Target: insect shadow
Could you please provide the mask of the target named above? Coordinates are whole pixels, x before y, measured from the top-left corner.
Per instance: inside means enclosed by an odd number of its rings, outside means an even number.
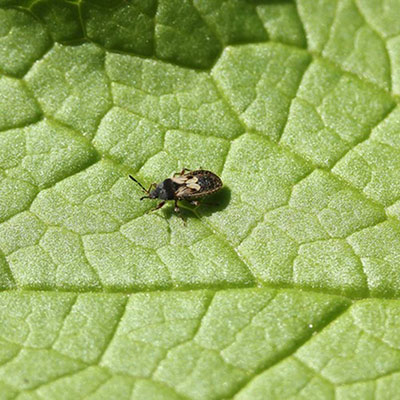
[[[199,206],[195,208],[200,215],[209,216],[215,212],[220,211],[226,208],[230,201],[231,197],[231,191],[228,186],[223,186],[220,191],[207,197],[204,201],[201,201]]]
[[[179,202],[180,210],[181,217],[185,220],[195,218],[193,219],[197,219],[202,216],[209,216],[216,212],[220,211],[227,207],[230,201],[231,197],[231,191],[228,187],[224,186],[220,191],[212,195],[207,196],[204,200],[201,200],[199,206],[194,206],[183,200]],[[161,211],[163,215],[166,219],[176,216],[173,205],[172,204],[159,211]]]

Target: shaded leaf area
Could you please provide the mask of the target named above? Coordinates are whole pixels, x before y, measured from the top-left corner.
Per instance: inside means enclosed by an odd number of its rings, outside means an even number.
[[[398,51],[399,47],[399,27],[397,22],[400,14],[397,0],[325,0],[318,2],[298,0],[295,5],[292,1],[198,0],[144,0],[83,1],[78,2],[42,0],[38,1],[22,0],[1,0],[0,6],[11,7],[0,13],[1,28],[0,69],[9,75],[20,76],[29,69],[32,62],[40,57],[51,45],[52,41],[65,44],[91,41],[109,50],[151,56],[177,64],[197,68],[210,68],[227,45],[242,43],[261,42],[268,40],[308,49],[339,66],[380,87],[399,95]],[[25,12],[13,10],[14,6]],[[14,57],[6,57],[11,51]]]
[[[91,41],[110,50],[156,57],[182,65],[198,68],[209,68],[227,44],[265,41],[268,37],[268,29],[264,29],[264,19],[259,17],[256,5],[249,2],[237,0],[200,1],[178,0],[145,0],[87,1],[79,2],[42,0],[36,1],[2,0],[0,4],[13,7],[21,7],[25,12],[16,11],[12,9],[3,11],[0,15],[0,19],[5,21],[3,41],[6,47],[15,49],[17,45],[27,46],[24,39],[33,38],[37,40],[34,47],[30,46],[23,54],[14,54],[13,60],[0,62],[0,68],[8,74],[20,76],[27,70],[30,63],[41,56],[50,45],[51,41],[62,43],[72,43]],[[297,26],[287,35],[293,40],[304,44],[304,36],[295,9],[292,4],[284,18],[290,23],[293,19]],[[281,13],[278,9],[274,18],[265,17],[272,29],[276,31],[277,20]],[[8,26],[12,25],[17,29],[7,30]]]

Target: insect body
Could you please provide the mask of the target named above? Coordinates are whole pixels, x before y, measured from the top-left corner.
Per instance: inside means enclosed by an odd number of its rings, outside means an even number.
[[[185,200],[194,205],[198,205],[199,203],[198,199],[216,192],[222,188],[222,181],[217,175],[210,171],[199,169],[201,170],[189,170],[185,168],[180,173],[176,173],[170,178],[166,179],[160,183],[153,183],[147,191],[143,185],[130,175],[128,176],[138,184],[147,195],[140,198],[140,200],[147,198],[152,199],[158,199],[162,200],[154,210],[159,209],[165,204],[167,200],[175,200],[175,212],[180,212],[179,208],[177,204],[178,200]]]

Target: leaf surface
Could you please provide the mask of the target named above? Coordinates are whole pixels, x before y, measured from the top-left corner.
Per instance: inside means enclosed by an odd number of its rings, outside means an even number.
[[[151,0],[66,2],[1,0],[0,15],[0,289],[0,398],[24,400],[57,399],[163,399],[167,400],[258,399],[397,399],[400,386],[400,201],[400,141],[398,100],[400,92],[399,0],[256,1],[234,0]],[[160,181],[185,167],[210,169],[221,176],[225,187],[206,204],[197,208],[181,204],[186,226],[170,206],[148,214],[157,202],[139,200],[142,190],[127,177],[130,173],[146,185]]]

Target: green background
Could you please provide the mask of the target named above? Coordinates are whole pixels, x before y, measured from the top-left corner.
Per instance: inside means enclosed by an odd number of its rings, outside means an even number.
[[[0,0],[0,400],[117,399],[149,400],[298,399],[400,399],[400,60],[400,0],[322,0],[274,1],[216,0],[24,1]],[[155,213],[147,213],[157,202],[138,200],[142,192],[127,176],[132,173],[146,185],[164,178],[184,167],[210,169],[221,176],[226,187],[213,199],[219,206],[185,207],[186,226],[173,214],[171,205]]]

